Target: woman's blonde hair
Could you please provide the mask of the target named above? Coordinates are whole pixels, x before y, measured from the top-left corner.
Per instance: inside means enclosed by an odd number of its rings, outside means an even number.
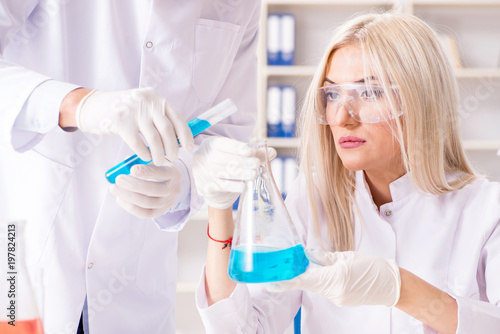
[[[379,14],[364,14],[348,21],[335,30],[333,38],[320,63],[310,86],[301,115],[299,131],[301,140],[300,159],[300,169],[305,176],[314,220],[319,234],[318,205],[323,207],[327,222],[329,248],[341,251],[354,249],[354,207],[355,172],[346,169],[336,151],[330,127],[316,122],[316,90],[323,86],[330,62],[335,51],[347,45],[358,45],[362,51],[365,73],[376,76],[386,89],[391,85],[398,85],[399,101],[391,101],[391,105],[400,104],[404,113],[403,117],[397,118],[392,130],[400,146],[403,164],[407,172],[411,171],[413,182],[423,193],[440,194],[456,190],[478,178],[467,159],[462,145],[458,121],[458,90],[455,76],[437,35],[426,23],[412,15],[388,12]],[[459,175],[453,181],[447,182],[446,174]],[[366,73],[369,67],[372,73]]]

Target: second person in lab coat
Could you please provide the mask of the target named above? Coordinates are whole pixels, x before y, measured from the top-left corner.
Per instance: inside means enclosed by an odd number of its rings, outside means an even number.
[[[260,1],[164,0],[143,1],[101,0],[1,0],[0,5],[0,73],[1,197],[1,215],[20,217],[27,221],[27,260],[40,308],[45,334],[76,333],[82,313],[85,330],[93,334],[126,333],[174,333],[177,268],[177,235],[188,219],[203,203],[190,179],[193,140],[185,123],[226,98],[232,98],[240,111],[206,132],[246,141],[253,129],[256,113],[256,53],[260,8]],[[123,177],[111,188],[104,176],[105,171],[134,153],[146,159],[150,157],[146,146],[150,147],[154,163],[133,170],[133,176]],[[177,152],[176,134],[183,145]],[[165,163],[163,149],[172,163]],[[207,136],[196,138],[196,145]]]
[[[234,140],[214,138],[204,143],[195,155],[193,168],[197,187],[207,198],[209,205],[210,237],[206,265],[196,293],[197,304],[208,333],[283,333],[302,307],[302,333],[464,333],[499,333],[500,326],[500,184],[488,181],[475,174],[463,150],[458,121],[457,82],[436,33],[420,19],[407,14],[385,13],[362,15],[347,22],[337,29],[312,81],[301,118],[301,173],[285,200],[291,217],[312,262],[305,273],[290,280],[268,284],[237,284],[228,277],[227,270],[230,250],[214,240],[229,240],[233,230],[232,215],[227,206],[242,187],[242,181],[253,176],[259,163],[256,157],[246,154],[242,148],[221,150],[220,142],[229,142],[225,147],[238,147]],[[228,161],[239,161],[240,167],[230,180],[217,174],[222,156]]]

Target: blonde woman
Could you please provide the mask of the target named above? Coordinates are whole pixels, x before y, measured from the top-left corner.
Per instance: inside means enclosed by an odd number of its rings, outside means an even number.
[[[208,333],[283,333],[302,306],[302,333],[500,333],[500,184],[489,182],[475,174],[464,152],[460,139],[457,109],[457,84],[435,32],[417,17],[403,14],[386,13],[362,15],[347,22],[337,29],[311,84],[301,122],[301,173],[287,199],[287,207],[313,263],[305,273],[291,280],[265,285],[246,285],[233,283],[227,275],[229,247],[222,249],[216,240],[229,240],[233,229],[230,205],[242,189],[241,181],[252,176],[259,161],[244,144],[220,138],[206,142],[195,154],[194,173],[198,190],[209,203],[210,235],[206,266],[196,295],[198,307]],[[221,174],[229,161],[237,162],[240,167]]]

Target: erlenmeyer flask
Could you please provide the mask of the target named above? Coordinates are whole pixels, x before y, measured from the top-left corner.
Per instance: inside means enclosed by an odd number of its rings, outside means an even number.
[[[284,203],[281,194],[274,181],[271,171],[269,159],[267,155],[267,145],[264,140],[251,143],[252,148],[257,149],[266,148],[259,152],[265,152],[264,163],[260,166],[257,177],[253,180],[247,181],[244,193],[240,197],[238,209],[236,216],[228,271],[230,276],[234,281],[246,283],[256,283],[269,282],[290,279],[304,272],[309,263]]]
[[[9,222],[1,220],[0,223],[0,250],[3,254],[0,257],[0,267],[3,274],[5,274],[0,281],[0,319],[0,333],[5,334],[42,334],[44,333],[40,317],[38,311],[34,293],[29,279],[24,257],[24,222],[20,221],[14,222]]]

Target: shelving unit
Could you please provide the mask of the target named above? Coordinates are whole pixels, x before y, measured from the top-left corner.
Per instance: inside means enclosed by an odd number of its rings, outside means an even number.
[[[295,152],[299,145],[299,138],[267,138],[266,109],[267,86],[275,84],[295,85],[297,90],[297,110],[300,111],[307,88],[321,56],[334,28],[353,15],[362,11],[378,11],[391,10],[414,14],[423,19],[439,32],[453,35],[457,41],[463,62],[463,68],[455,70],[461,93],[461,116],[464,145],[479,171],[488,174],[494,181],[500,181],[500,157],[495,156],[500,146],[500,46],[500,0],[296,0],[262,0],[261,28],[258,55],[258,116],[254,137],[268,140],[268,145],[276,148],[280,154],[290,154]],[[206,234],[207,212],[203,211],[192,219],[180,234],[179,243],[179,260],[178,307],[177,312],[178,334],[204,333],[199,316],[194,305],[194,291],[204,262],[207,242]],[[267,66],[266,33],[267,19],[268,13],[289,13],[295,16],[296,21],[295,66]]]

